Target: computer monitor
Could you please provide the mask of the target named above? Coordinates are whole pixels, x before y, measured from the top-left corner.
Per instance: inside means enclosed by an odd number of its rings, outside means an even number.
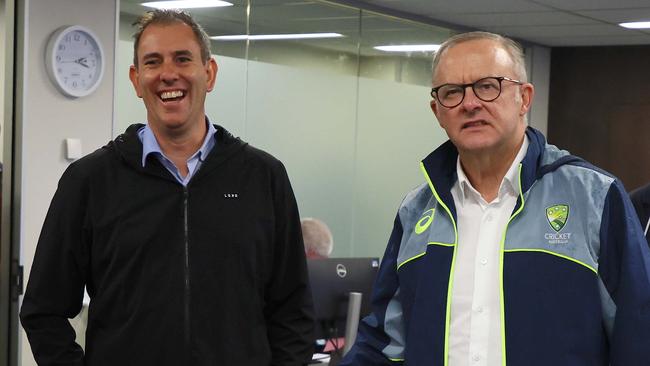
[[[363,294],[360,315],[361,319],[370,314],[371,310],[370,300],[374,282],[379,266],[379,258],[328,258],[324,259],[312,259],[307,261],[310,280],[314,303],[316,322],[316,333],[318,339],[330,339],[344,336],[349,292],[359,292]]]

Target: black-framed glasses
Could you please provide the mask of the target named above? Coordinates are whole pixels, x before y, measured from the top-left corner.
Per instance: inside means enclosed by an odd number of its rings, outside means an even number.
[[[465,96],[465,91],[467,87],[471,87],[476,97],[485,102],[491,102],[497,99],[501,93],[503,81],[508,81],[520,85],[524,84],[520,81],[504,77],[485,77],[472,83],[462,84],[445,84],[432,88],[430,95],[437,100],[443,106],[449,108],[453,108],[461,104]]]

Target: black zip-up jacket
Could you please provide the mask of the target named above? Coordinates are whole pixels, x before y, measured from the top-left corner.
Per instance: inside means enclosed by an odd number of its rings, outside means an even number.
[[[143,125],[133,125],[106,146],[70,165],[62,177],[50,207],[41,233],[20,315],[38,365],[112,365],[223,365],[232,366],[303,365],[311,358],[313,339],[313,315],[297,206],[284,166],[277,159],[235,138],[222,127],[217,126],[216,145],[185,189],[154,157],[149,156],[146,166],[142,167],[142,146],[136,132]],[[75,334],[68,321],[80,312],[85,284],[91,298],[86,336],[85,354],[75,340]]]

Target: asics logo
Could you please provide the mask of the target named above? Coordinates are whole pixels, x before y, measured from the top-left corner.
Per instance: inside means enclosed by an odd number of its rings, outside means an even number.
[[[431,223],[432,223],[435,211],[435,209],[430,209],[426,211],[423,214],[422,218],[416,223],[415,228],[415,233],[419,235],[420,234],[427,230]]]

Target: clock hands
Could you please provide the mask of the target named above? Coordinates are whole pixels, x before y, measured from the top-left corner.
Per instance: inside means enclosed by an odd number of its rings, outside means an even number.
[[[85,62],[87,62],[87,59],[84,57],[83,57],[76,60],[74,61],[77,63],[82,66],[86,68],[89,68],[89,65]]]
[[[87,58],[85,57],[81,57],[81,58],[75,60],[63,61],[60,62],[64,63],[75,63],[80,65],[86,68],[89,68],[89,66],[87,63]]]

